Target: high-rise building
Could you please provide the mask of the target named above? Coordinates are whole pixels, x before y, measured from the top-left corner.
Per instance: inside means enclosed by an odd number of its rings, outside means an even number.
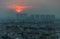
[[[28,17],[30,18],[28,18],[30,22],[33,21],[31,22],[36,22],[47,23],[54,23],[55,19],[55,15],[37,15],[33,14]]]

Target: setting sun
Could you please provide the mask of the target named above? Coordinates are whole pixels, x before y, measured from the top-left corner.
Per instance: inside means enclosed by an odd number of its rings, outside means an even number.
[[[8,5],[7,8],[14,10],[19,13],[23,11],[24,9],[29,8],[32,6],[27,6],[17,5],[13,4],[15,5]]]
[[[24,11],[21,9],[16,9],[16,13],[17,11],[18,13]]]

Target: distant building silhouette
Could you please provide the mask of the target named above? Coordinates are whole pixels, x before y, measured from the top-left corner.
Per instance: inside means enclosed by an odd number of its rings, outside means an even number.
[[[33,14],[29,16],[26,21],[31,22],[38,22],[45,23],[43,22],[48,23],[54,23],[55,19],[55,15],[33,15]]]

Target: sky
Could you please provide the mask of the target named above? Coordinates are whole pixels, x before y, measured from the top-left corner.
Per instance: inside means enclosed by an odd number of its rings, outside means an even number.
[[[13,12],[15,11],[5,6],[9,5],[7,6],[12,5],[13,5],[26,6],[28,7],[33,6],[30,8],[23,8],[22,13],[35,14],[41,14],[39,15],[44,14],[52,14],[56,15],[57,18],[60,18],[60,0],[0,0],[0,18],[5,18],[9,16],[11,13],[14,17],[14,13]],[[16,9],[16,8],[15,7],[15,9]]]

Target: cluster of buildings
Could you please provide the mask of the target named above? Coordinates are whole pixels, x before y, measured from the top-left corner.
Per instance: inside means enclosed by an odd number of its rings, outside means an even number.
[[[59,30],[60,25],[58,24],[56,24],[56,22],[55,15],[47,15],[33,14],[29,14],[31,15],[21,13],[20,15],[19,13],[14,16],[11,17],[13,17],[12,19],[9,15],[8,17],[9,18],[5,21],[2,20],[2,23],[0,25],[0,39],[2,39],[2,36],[6,38],[7,39],[5,36],[10,37],[10,39],[58,39],[58,35],[57,34],[59,33],[56,33],[60,31]]]
[[[57,39],[56,35],[55,31],[56,33],[56,28],[55,30],[56,27],[55,26],[50,24],[51,25],[46,24],[42,25],[44,24],[32,24],[28,23],[30,24],[23,23],[25,24],[21,24],[15,25],[17,24],[13,25],[8,26],[10,25],[4,25],[1,27],[0,28],[0,37],[1,39],[3,35],[5,38],[6,35],[10,37],[12,39]],[[6,39],[7,39],[7,38],[6,37]]]
[[[5,37],[6,39],[8,39],[4,36],[11,37],[11,39],[57,39],[56,32],[56,28],[54,23],[55,21],[55,16],[53,15],[46,15],[32,14],[31,15],[25,14],[16,14],[16,17],[12,19],[10,18],[6,19],[8,20],[2,24],[0,24],[0,38],[3,39],[1,38],[2,36]]]
[[[16,22],[26,22],[24,23],[29,22],[39,23],[38,22],[41,24],[42,23],[53,23],[55,20],[55,15],[46,15],[34,14],[29,14],[31,15],[27,14],[20,13],[16,14],[17,15],[10,17],[9,15],[6,21],[2,21],[3,23],[6,22],[4,23],[8,22],[7,23],[11,22],[15,23]],[[12,19],[12,17],[13,17],[13,18]]]

